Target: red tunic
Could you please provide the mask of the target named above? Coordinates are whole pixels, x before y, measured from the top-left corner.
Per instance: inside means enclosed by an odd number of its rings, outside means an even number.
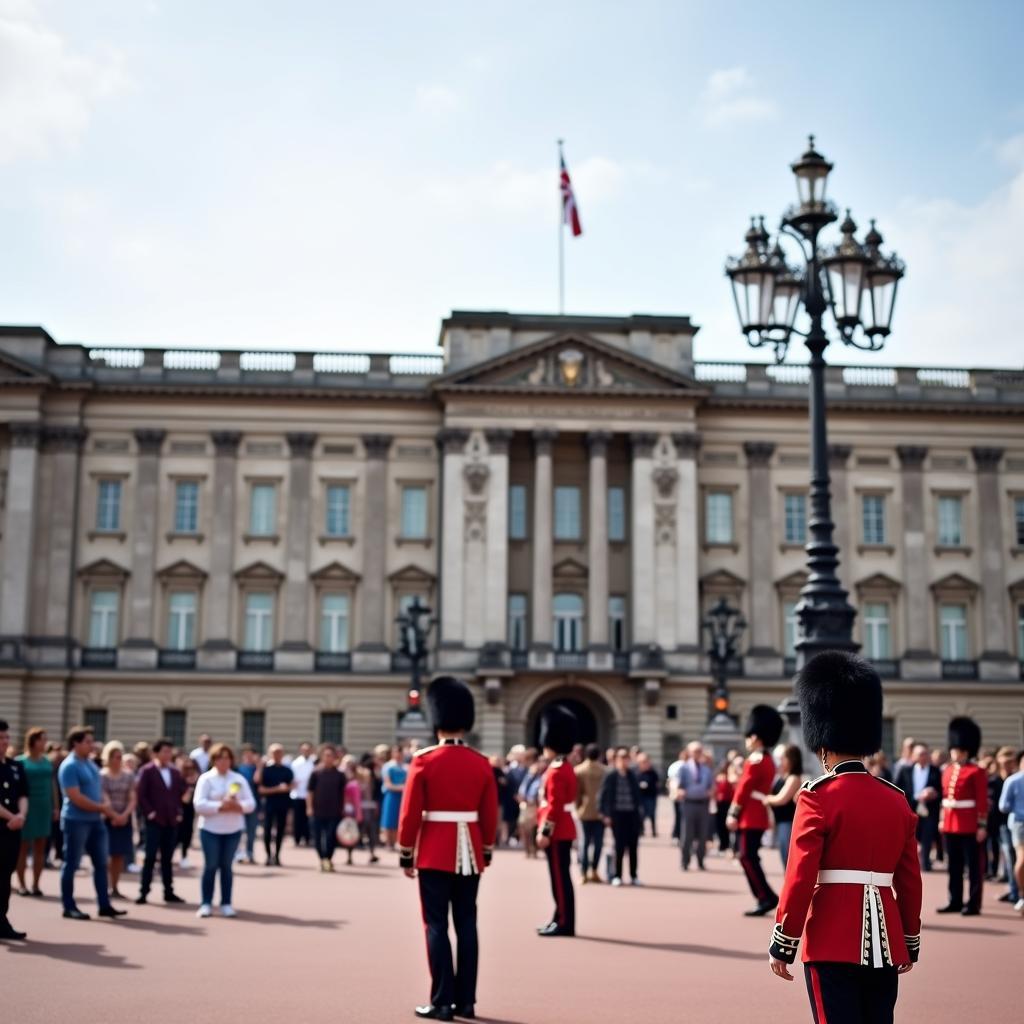
[[[492,769],[486,757],[460,741],[448,741],[421,750],[414,756],[404,789],[400,814],[398,839],[402,866],[437,870],[462,873],[481,873],[488,861],[496,839],[498,812],[497,788]],[[423,815],[431,812],[460,812],[464,814],[476,813],[477,821],[463,822],[426,820]],[[459,833],[467,830],[472,862],[467,866],[460,854]]]
[[[776,774],[776,769],[772,759],[765,751],[754,751],[747,757],[741,777],[736,786],[728,816],[738,819],[737,824],[740,829],[766,830],[772,827],[767,807],[753,794],[770,795]]]
[[[552,762],[544,776],[542,795],[537,822],[538,831],[554,840],[575,840],[577,836],[576,827],[572,812],[577,792],[577,779],[573,768],[568,761],[560,758]]]
[[[922,885],[916,838],[917,817],[910,809],[901,789],[869,774],[860,761],[846,761],[824,776],[805,785],[798,794],[786,875],[778,907],[771,954],[792,963],[802,934],[806,940],[802,957],[804,962],[843,962],[877,967],[915,962],[920,945]],[[852,882],[818,884],[819,871],[835,869],[893,875],[892,884]]]
[[[988,812],[988,780],[986,772],[975,763],[970,762],[963,764],[950,763],[943,769],[941,788],[942,797],[941,832],[954,834],[973,834],[980,828],[986,827]],[[954,807],[953,803],[974,801],[972,807]]]

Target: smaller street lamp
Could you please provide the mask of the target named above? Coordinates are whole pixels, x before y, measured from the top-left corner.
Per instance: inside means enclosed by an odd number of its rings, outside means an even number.
[[[740,639],[748,624],[739,609],[731,606],[726,598],[721,597],[704,618],[702,625],[709,638],[707,652],[715,685],[710,716],[702,742],[711,749],[716,760],[720,759],[728,750],[737,746],[741,738],[736,719],[729,711],[728,673],[737,656]]]
[[[421,675],[423,665],[428,656],[427,637],[436,620],[429,618],[432,610],[423,604],[417,594],[395,621],[399,628],[399,652],[410,662],[411,676],[406,709],[400,717],[397,728],[397,739],[402,740],[426,736],[428,724],[422,709]]]

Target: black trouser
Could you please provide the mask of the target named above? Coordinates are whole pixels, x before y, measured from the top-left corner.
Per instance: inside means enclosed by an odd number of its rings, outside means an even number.
[[[934,816],[930,815],[925,817],[919,817],[916,829],[916,836],[918,844],[920,865],[923,871],[931,871],[932,867],[931,853],[935,842],[938,822]]]
[[[266,854],[269,859],[272,854],[272,844],[274,856],[279,856],[284,839],[291,800],[289,799],[281,805],[272,805],[269,800],[265,808],[263,837]]]
[[[612,816],[612,826],[615,849],[615,877],[622,878],[622,873],[624,856],[628,852],[630,873],[632,880],[637,878],[638,841],[640,820],[636,812],[614,812]]]
[[[430,869],[419,869],[418,874],[419,888],[431,976],[431,1004],[437,1007],[454,1005],[461,1008],[475,1003],[478,962],[477,912],[476,901],[480,878],[479,874],[465,875]],[[452,948],[448,932],[449,906],[457,942],[457,958],[453,967]]]
[[[574,892],[570,870],[572,840],[552,840],[545,852],[548,865],[552,892],[555,902],[555,907],[552,922],[573,935],[575,930],[575,907]]]
[[[763,831],[759,829],[743,829],[738,831],[739,841],[739,858],[751,890],[759,904],[777,902],[777,897],[767,881],[760,858],[760,853]]]
[[[191,803],[183,805],[183,814],[182,819],[178,826],[177,842],[181,849],[181,855],[183,859],[187,857],[194,835],[195,817],[194,806]]]
[[[585,873],[598,870],[603,843],[605,826],[602,819],[588,821],[582,821],[583,839],[580,849],[580,869]]]
[[[161,876],[165,897],[173,893],[172,860],[174,851],[178,842],[178,825],[162,825],[148,820],[145,827],[145,853],[140,885],[140,895],[147,895],[151,888],[157,854],[159,852],[161,863]]]
[[[981,910],[983,881],[982,860],[984,852],[979,845],[975,834],[944,833],[948,863],[949,883],[949,902],[952,907],[963,907],[963,877],[965,864],[969,875],[969,890],[967,908],[974,910]]]
[[[0,834],[0,925],[6,924],[11,891],[11,878],[16,866],[20,845],[20,831],[13,831],[6,829],[6,821],[0,828],[4,829]]]
[[[292,824],[294,841],[296,845],[304,844],[308,845],[310,841],[310,831],[305,799],[291,798],[291,804],[293,812]]]
[[[680,838],[681,830],[681,809],[679,801],[674,799],[671,801],[673,810],[673,826],[671,834],[671,838],[677,840]]]
[[[330,861],[333,857],[337,847],[337,838],[336,833],[341,819],[337,816],[331,817],[313,816],[313,831],[316,846],[320,859]]]
[[[874,968],[850,963],[821,962],[805,964],[805,976],[814,1024],[892,1024],[898,992],[898,973],[895,967]]]
[[[730,849],[731,844],[729,831],[727,826],[728,806],[725,802],[721,802],[716,806],[715,821],[716,833],[719,845],[720,853],[724,853]]]

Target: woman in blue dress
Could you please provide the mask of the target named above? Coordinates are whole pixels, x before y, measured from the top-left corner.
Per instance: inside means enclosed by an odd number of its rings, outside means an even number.
[[[408,771],[401,746],[394,746],[391,750],[391,759],[384,764],[382,771],[382,782],[383,798],[381,812],[381,827],[386,847],[393,850],[396,846],[401,802]]]

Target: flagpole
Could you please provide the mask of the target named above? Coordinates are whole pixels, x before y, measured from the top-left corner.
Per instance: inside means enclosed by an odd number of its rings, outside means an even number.
[[[559,315],[564,315],[565,309],[565,283],[564,260],[565,201],[560,188],[559,217],[559,251]],[[559,168],[560,182],[563,162],[563,139],[558,139]]]

